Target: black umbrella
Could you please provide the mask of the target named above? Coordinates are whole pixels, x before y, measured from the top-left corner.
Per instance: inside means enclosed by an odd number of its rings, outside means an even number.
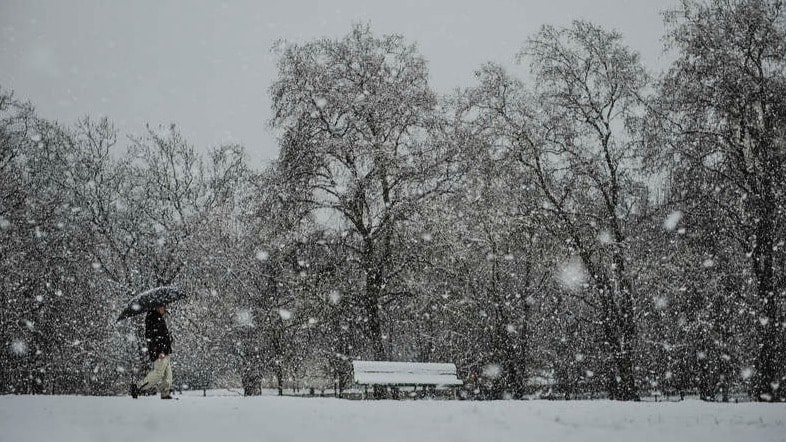
[[[186,296],[183,292],[173,287],[158,287],[144,292],[131,299],[118,318],[117,321],[145,312],[149,311],[161,306],[165,306],[172,302],[179,300]]]

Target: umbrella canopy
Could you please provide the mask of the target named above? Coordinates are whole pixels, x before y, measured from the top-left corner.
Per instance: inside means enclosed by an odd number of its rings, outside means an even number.
[[[173,287],[158,287],[144,292],[136,296],[130,300],[118,318],[117,321],[152,310],[160,306],[166,306],[172,302],[179,300],[186,296],[183,292]]]

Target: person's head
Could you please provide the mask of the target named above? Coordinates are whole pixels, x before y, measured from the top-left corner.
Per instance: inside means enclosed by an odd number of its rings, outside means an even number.
[[[157,310],[160,315],[164,315],[166,312],[166,307],[162,305],[157,307]]]

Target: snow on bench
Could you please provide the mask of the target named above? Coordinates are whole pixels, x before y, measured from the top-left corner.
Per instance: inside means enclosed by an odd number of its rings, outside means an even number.
[[[463,385],[463,381],[458,378],[455,364],[449,363],[426,363],[404,362],[374,361],[352,361],[355,384],[370,386],[415,386],[434,387]]]

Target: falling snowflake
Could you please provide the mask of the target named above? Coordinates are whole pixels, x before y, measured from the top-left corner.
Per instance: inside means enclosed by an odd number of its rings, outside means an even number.
[[[4,230],[9,228],[11,224],[7,219],[1,216],[0,217],[0,229]]]
[[[667,231],[671,232],[676,229],[678,224],[682,220],[683,215],[681,211],[674,211],[666,217],[664,221],[663,226]]]
[[[754,369],[751,367],[747,367],[743,369],[742,369],[740,373],[740,375],[743,380],[747,380],[751,378],[752,377],[754,373]]]
[[[28,352],[28,346],[26,342],[20,339],[18,339],[11,342],[10,349],[12,353],[18,356],[25,356]]]
[[[561,264],[558,274],[558,280],[563,287],[569,290],[576,291],[581,289],[586,284],[587,278],[587,271],[584,265],[579,258],[575,257]]]
[[[256,253],[256,259],[262,262],[264,262],[268,260],[269,258],[269,254],[267,251],[261,250]]]
[[[316,107],[320,109],[324,109],[327,105],[328,104],[328,100],[322,97],[320,97],[315,99],[315,103]]]
[[[122,212],[127,210],[127,204],[123,201],[119,199],[114,201],[114,205],[117,210]]]
[[[433,239],[432,235],[429,233],[424,233],[421,235],[421,239],[425,242],[431,242]]]
[[[252,312],[248,309],[238,309],[234,315],[234,320],[236,324],[241,327],[254,327],[253,320],[253,316]]]
[[[340,302],[342,297],[340,293],[338,291],[334,290],[328,294],[328,298],[332,304],[336,305]]]
[[[713,259],[709,259],[704,260],[702,264],[703,267],[707,268],[711,268],[715,266],[715,262]]]
[[[598,235],[598,241],[601,243],[606,245],[613,244],[614,240],[612,234],[607,230],[602,230]]]
[[[494,379],[500,376],[502,371],[500,365],[496,364],[487,364],[483,369],[483,376],[490,379]]]
[[[653,301],[657,310],[661,310],[665,309],[668,305],[668,301],[666,297],[661,295],[653,297]]]
[[[291,319],[293,315],[294,314],[290,311],[285,309],[279,309],[278,312],[281,319],[286,321]]]

